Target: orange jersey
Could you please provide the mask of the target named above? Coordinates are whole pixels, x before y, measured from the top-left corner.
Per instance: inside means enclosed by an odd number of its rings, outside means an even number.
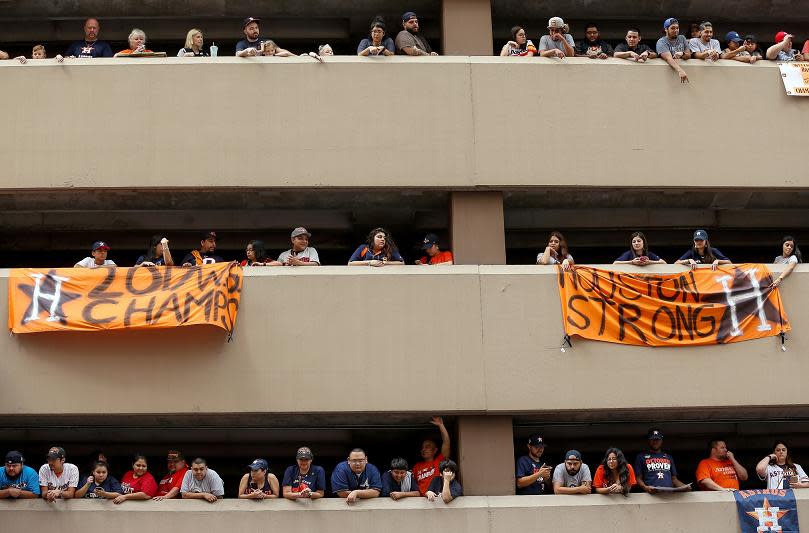
[[[709,458],[701,461],[698,466],[696,473],[696,478],[698,482],[709,478],[723,488],[728,488],[739,489],[739,483],[737,475],[732,463],[729,459],[722,461]]]
[[[418,485],[420,494],[423,496],[427,491],[432,480],[440,475],[438,468],[441,461],[444,460],[444,456],[439,453],[432,461],[421,461],[415,464],[413,468],[413,473],[416,478]]]
[[[435,255],[431,257],[427,256],[422,257],[419,261],[423,264],[428,264],[433,265],[435,264],[449,262],[454,260],[452,253],[449,251],[440,251]]]
[[[607,488],[613,483],[605,474],[603,465],[599,465],[593,479],[592,486],[596,488]],[[628,480],[630,488],[637,484],[637,483],[633,467],[627,463]]]

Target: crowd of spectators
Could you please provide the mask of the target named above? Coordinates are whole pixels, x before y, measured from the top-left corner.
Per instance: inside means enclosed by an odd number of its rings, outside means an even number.
[[[457,463],[451,459],[450,436],[440,416],[430,420],[441,432],[441,444],[432,439],[423,440],[420,459],[411,469],[406,459],[395,456],[383,474],[361,447],[352,449],[345,460],[335,465],[327,487],[325,468],[315,464],[313,451],[304,445],[297,450],[294,463],[286,468],[281,481],[271,472],[267,459],[257,458],[248,464],[238,484],[237,497],[241,499],[317,499],[329,496],[343,499],[350,505],[365,499],[384,497],[396,500],[412,497],[423,497],[448,503],[463,494]],[[628,496],[632,491],[653,494],[665,492],[708,491],[736,491],[749,477],[748,471],[728,448],[726,440],[717,438],[710,442],[708,456],[699,462],[690,484],[680,479],[674,458],[663,449],[663,430],[651,427],[647,434],[647,445],[630,464],[622,450],[609,446],[593,474],[577,449],[568,450],[556,466],[543,461],[546,443],[539,434],[531,434],[526,442],[527,453],[516,460],[515,485],[517,495],[565,494],[570,495],[603,494]],[[158,482],[149,471],[149,462],[144,454],[137,454],[119,482],[111,473],[104,453],[94,454],[92,468],[83,476],[75,464],[66,462],[65,449],[52,446],[38,472],[26,465],[23,455],[17,451],[8,451],[0,477],[0,498],[42,498],[49,502],[73,498],[108,499],[117,505],[130,500],[201,499],[214,503],[225,496],[224,480],[198,456],[188,464],[180,451],[170,450],[167,455],[166,473]],[[777,440],[770,451],[755,464],[755,473],[768,489],[809,489],[809,479],[801,465],[794,462],[784,441]]]

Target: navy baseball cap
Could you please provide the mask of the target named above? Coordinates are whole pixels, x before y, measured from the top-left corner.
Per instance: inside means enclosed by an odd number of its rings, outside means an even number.
[[[94,242],[91,248],[92,251],[95,251],[99,249],[108,250],[111,248],[103,241],[97,241],[95,242]]]
[[[531,434],[528,439],[528,443],[530,446],[537,447],[545,447],[545,444],[541,436],[537,434]]]
[[[668,29],[672,24],[676,24],[680,25],[677,19],[673,17],[670,17],[664,21],[663,27],[664,29]]]
[[[252,17],[248,17],[243,20],[243,29],[248,25],[253,22],[260,23],[261,19]]]
[[[24,463],[24,459],[22,454],[18,451],[11,451],[6,454],[5,461],[6,464],[20,464]]]
[[[257,470],[261,469],[268,470],[268,464],[266,460],[262,459],[256,459],[247,467],[253,470]]]
[[[694,232],[693,236],[693,240],[707,240],[708,236],[707,232],[703,229],[699,229]]]
[[[201,239],[199,240],[207,240],[212,238],[215,242],[217,239],[217,234],[213,231],[206,231],[201,234]]]
[[[405,12],[402,16],[402,21],[405,22],[415,18],[418,18],[415,12],[409,11]]]
[[[650,428],[647,435],[647,440],[663,439],[664,438],[664,434],[663,433],[660,429],[656,428]]]
[[[726,34],[726,39],[725,37],[726,42],[734,41],[735,42],[739,43],[743,41],[738,32],[734,31],[731,31]]]
[[[577,450],[570,450],[566,452],[565,456],[565,460],[574,459],[580,461],[582,461],[582,457],[580,452]]]
[[[422,250],[426,250],[430,248],[435,244],[438,244],[439,240],[437,234],[429,233],[424,237],[423,241]]]

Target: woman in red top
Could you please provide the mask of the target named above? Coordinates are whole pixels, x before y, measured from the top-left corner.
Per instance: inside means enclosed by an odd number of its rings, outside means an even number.
[[[593,486],[598,494],[610,494],[619,493],[627,495],[636,483],[636,479],[632,466],[628,464],[624,455],[620,449],[612,447],[608,449],[602,462],[597,469],[593,481]]]
[[[113,499],[113,503],[118,504],[122,503],[127,500],[149,500],[157,493],[158,487],[156,482],[152,475],[146,471],[148,468],[146,456],[140,454],[136,454],[133,460],[132,469],[125,474],[121,480],[121,486],[123,494]]]
[[[254,499],[279,498],[279,482],[276,476],[268,471],[268,464],[266,460],[262,459],[256,459],[249,465],[250,473],[244,474],[240,482],[238,498],[249,499]]]

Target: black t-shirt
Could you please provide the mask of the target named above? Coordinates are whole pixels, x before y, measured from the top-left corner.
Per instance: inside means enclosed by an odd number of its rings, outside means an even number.
[[[202,264],[207,264],[220,263],[225,261],[219,256],[212,254],[204,254],[200,253],[202,260]],[[192,265],[199,265],[193,253],[188,253],[180,264],[184,264],[189,263]]]
[[[613,55],[613,49],[611,45],[605,41],[601,40],[594,42],[585,41],[579,41],[576,45],[576,53],[579,55],[588,55],[588,51],[592,54],[594,51],[596,55],[602,53],[606,54],[610,56]]]
[[[185,48],[185,46],[182,50],[183,54],[189,53],[193,53],[195,55],[193,56],[202,57],[206,57],[210,55],[202,49],[198,52],[194,52],[193,48]]]
[[[623,42],[616,46],[614,52],[625,52],[630,51],[634,52],[639,55],[645,52],[653,52],[653,50],[648,46],[646,44],[640,43],[634,48],[630,49],[627,43]]]

